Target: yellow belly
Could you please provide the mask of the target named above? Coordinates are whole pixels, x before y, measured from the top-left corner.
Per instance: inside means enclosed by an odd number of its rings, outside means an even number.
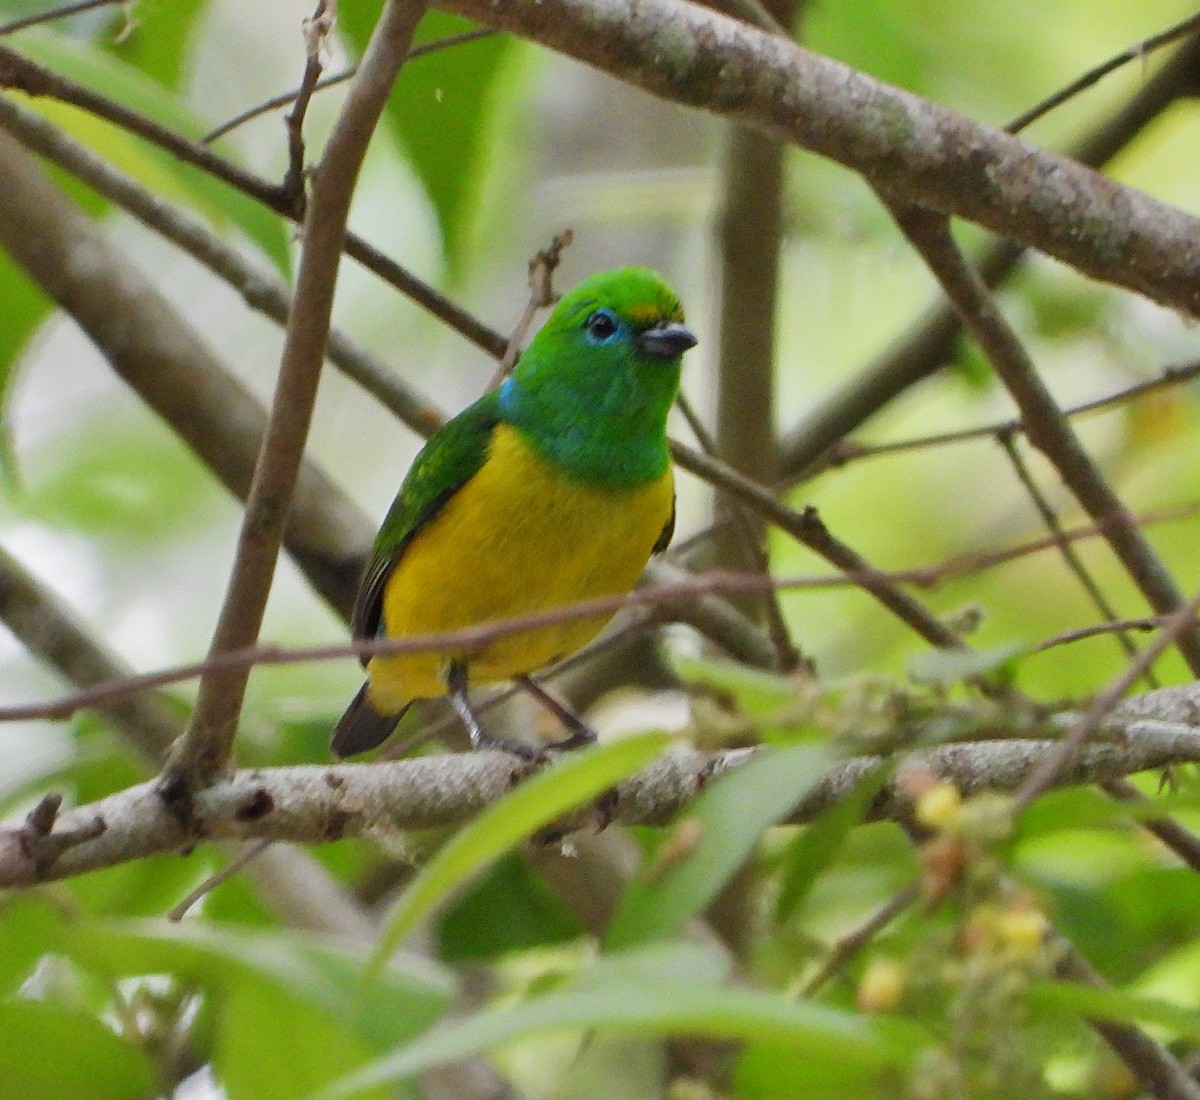
[[[449,631],[630,590],[640,575],[674,507],[671,470],[654,482],[634,489],[594,488],[566,479],[505,424],[496,429],[487,461],[480,470],[408,544],[385,589],[382,614],[388,638]],[[445,673],[452,659],[466,659],[471,683],[491,682],[529,673],[582,647],[600,631],[609,615],[529,631],[499,639],[478,650],[398,655],[371,659],[368,669],[371,702],[381,713],[395,712],[413,698],[445,694]]]

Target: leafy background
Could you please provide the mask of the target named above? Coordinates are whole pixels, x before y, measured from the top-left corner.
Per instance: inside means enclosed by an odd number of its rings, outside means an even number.
[[[316,935],[248,875],[231,877],[178,928],[161,915],[229,858],[220,848],[124,866],[0,900],[0,1069],[14,1097],[304,1097],[356,1070],[364,1095],[497,1095],[430,1071],[452,1057],[527,1097],[889,1096],[1136,1095],[1136,1090],[1055,985],[1038,930],[1042,910],[1126,996],[1113,1011],[1136,1016],[1133,993],[1193,1010],[1200,1003],[1199,882],[1093,791],[1052,794],[1024,814],[1017,835],[989,842],[986,807],[950,811],[953,827],[986,849],[975,875],[946,906],[913,906],[815,997],[799,996],[831,944],[928,869],[898,827],[833,816],[805,830],[769,827],[832,757],[814,728],[788,726],[789,682],[729,672],[677,631],[665,643],[684,682],[720,680],[723,707],[778,729],[781,757],[718,782],[687,814],[699,831],[635,829],[627,852],[639,865],[597,936],[518,848],[522,807],[506,805],[488,828],[391,844],[343,841],[311,853],[377,917],[421,866],[440,888],[406,918],[417,931],[397,960],[364,974],[371,946]],[[727,129],[518,41],[496,37],[416,61],[405,70],[369,157],[351,226],[504,332],[521,312],[526,259],[564,225],[576,231],[559,282],[617,263],[651,263],[677,286],[703,342],[688,358],[685,389],[703,416],[714,409],[720,257],[714,230],[725,200]],[[0,255],[5,480],[0,543],[56,590],[109,646],[139,669],[192,659],[205,650],[228,574],[240,511],[178,439],[120,384],[84,337]],[[1097,61],[1188,13],[1167,0],[971,4],[960,0],[822,0],[804,14],[802,36],[812,48],[997,125]],[[932,300],[933,283],[859,179],[791,150],[785,182],[776,386],[780,432],[853,377]],[[307,4],[194,1],[88,13],[12,37],[17,49],[193,136],[298,81]],[[835,468],[792,491],[873,562],[897,568],[1039,536],[1042,528],[993,438],[946,449],[920,450]],[[1200,335],[1174,315],[1035,258],[1004,291],[1002,302],[1062,403],[1088,399],[1200,356]],[[852,588],[784,595],[792,631],[848,713],[897,692],[921,646],[901,625]],[[449,411],[477,395],[494,368],[490,359],[350,262],[344,266],[334,319]],[[256,394],[270,394],[281,335],[209,274],[74,184],[65,184]],[[1083,436],[1135,511],[1194,501],[1199,478],[1195,396],[1184,385],[1082,423]],[[297,245],[289,227],[165,154],[80,112],[45,101],[30,104],[153,190],[195,209],[228,239],[289,275]],[[145,777],[145,765],[100,721],[5,726],[0,805],[16,818],[49,786],[82,803]],[[946,615],[981,608],[976,645],[1028,647],[1095,617],[1057,558],[1041,554],[939,586],[927,599]],[[350,661],[256,672],[238,753],[253,764],[325,760],[327,730],[359,677]],[[370,515],[381,515],[420,441],[333,371],[323,385],[310,450]],[[860,439],[901,439],[1010,417],[1006,397],[966,345],[953,368],[898,400]],[[1200,213],[1196,101],[1185,99],[1160,118],[1111,166],[1115,177]],[[1020,659],[1013,675],[1037,699],[1070,699],[1097,690],[1125,664],[1110,637]],[[341,639],[344,629],[284,562],[263,636],[294,645]],[[1146,77],[1134,63],[1037,125],[1034,139],[1061,148],[1111,113]],[[676,728],[687,715],[682,692],[632,691],[591,717],[605,729]],[[283,125],[271,114],[221,140],[223,152],[276,179],[287,165]],[[63,685],[7,635],[0,639],[0,685],[10,700],[52,695]],[[1184,585],[1195,584],[1195,518],[1155,527],[1154,541]],[[357,55],[379,4],[343,4],[330,67]],[[560,788],[575,798],[662,743],[635,739]],[[1140,609],[1128,580],[1103,550],[1087,545],[1083,556],[1119,608]],[[706,528],[708,492],[682,479],[680,537]],[[772,537],[772,566],[782,576],[824,569],[794,542]],[[342,91],[320,94],[307,117],[310,151],[328,131]],[[1164,1037],[1196,1038],[1196,1016],[1164,1019]],[[420,40],[462,29],[460,21],[432,13]],[[1187,821],[1195,782],[1184,773],[1175,796]],[[1160,677],[1181,680],[1182,664],[1164,659]],[[5,20],[39,6],[4,2]]]

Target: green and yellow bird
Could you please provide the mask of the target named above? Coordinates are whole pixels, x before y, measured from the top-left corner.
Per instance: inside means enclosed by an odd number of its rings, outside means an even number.
[[[445,632],[631,590],[652,554],[667,547],[674,524],[674,486],[665,425],[679,384],[682,353],[696,344],[675,293],[651,270],[633,267],[595,274],[564,296],[505,381],[443,426],[416,457],[376,539],[353,613],[352,628],[355,638],[397,638]],[[374,656],[365,662],[368,679],[335,728],[331,749],[341,757],[364,751],[384,741],[411,700],[449,694],[476,748],[497,743],[481,729],[467,699],[467,684],[520,678],[581,648],[601,630],[608,615],[523,631],[468,650]]]

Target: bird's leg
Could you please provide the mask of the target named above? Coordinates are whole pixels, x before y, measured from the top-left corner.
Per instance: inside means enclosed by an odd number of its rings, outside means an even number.
[[[520,676],[517,681],[524,690],[532,696],[561,722],[569,732],[570,736],[546,746],[547,750],[560,751],[569,751],[585,747],[595,743],[597,739],[597,733],[576,714],[561,703],[538,683],[528,676]]]
[[[472,748],[476,750],[496,749],[514,754],[528,760],[537,759],[540,754],[533,748],[520,742],[492,736],[484,731],[471,705],[468,693],[468,674],[466,662],[454,659],[450,664],[446,677],[450,700],[468,732]]]

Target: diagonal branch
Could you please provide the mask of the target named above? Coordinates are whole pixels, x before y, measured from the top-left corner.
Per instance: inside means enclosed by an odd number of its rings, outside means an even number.
[[[209,653],[213,655],[254,644],[261,625],[315,403],[350,203],[366,149],[425,7],[422,0],[391,0],[383,9],[315,177],[305,225],[305,240],[271,414],[247,502],[233,573]],[[191,791],[220,775],[230,758],[248,676],[247,670],[236,669],[209,674],[201,679],[195,712],[161,780],[164,794],[187,818]]]
[[[978,123],[783,39],[681,0],[563,0],[550,6],[538,0],[447,0],[445,9],[549,46],[662,97],[730,117],[843,164],[894,197],[971,220],[992,231],[1041,250],[1090,276],[1137,292],[1188,315],[1200,314],[1200,219],[1108,179],[1073,160]]]
[[[1174,579],[1080,441],[1037,372],[1026,351],[997,308],[989,290],[959,250],[944,217],[911,207],[893,207],[893,215],[909,240],[929,266],[1018,406],[1030,444],[1042,451],[1091,518],[1104,525],[1104,536],[1154,611],[1171,614],[1186,603]],[[1179,633],[1177,645],[1193,672],[1200,675],[1200,627],[1193,623]]]
[[[4,200],[0,205],[0,245],[20,268],[88,334],[118,375],[194,450],[232,494],[245,498],[266,423],[265,413],[252,393],[228,372],[197,333],[151,283],[55,183],[18,142],[0,132],[0,176],[4,181]],[[309,459],[301,471],[286,537],[289,552],[327,602],[349,615],[363,558],[373,535],[371,524],[327,475]]]

